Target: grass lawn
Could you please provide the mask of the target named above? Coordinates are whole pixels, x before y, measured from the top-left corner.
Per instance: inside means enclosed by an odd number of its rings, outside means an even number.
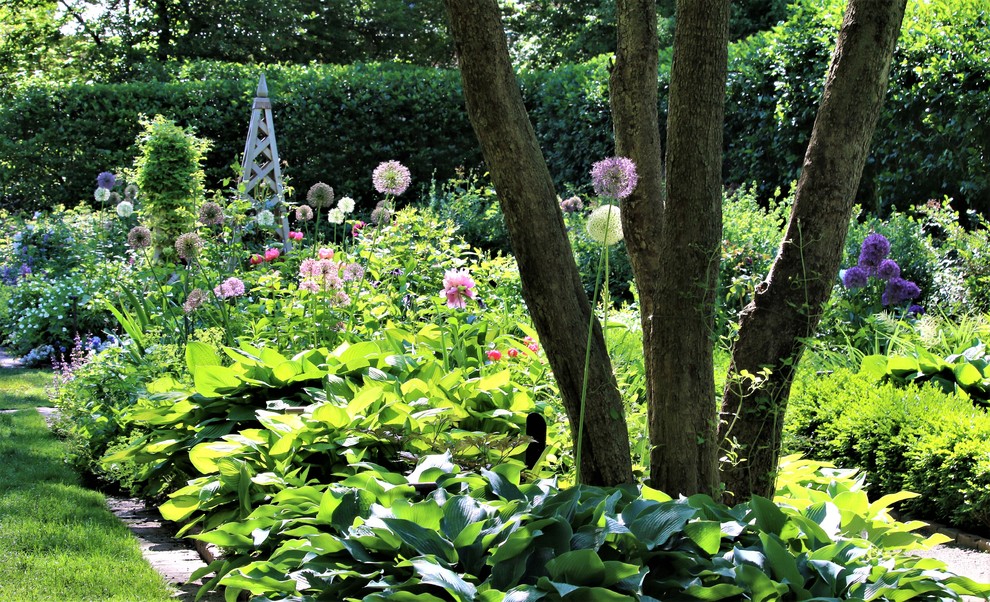
[[[0,372],[0,409],[20,409],[51,405],[44,388],[52,382],[52,370],[44,370],[17,368],[19,369],[6,369]]]
[[[144,559],[130,531],[107,509],[104,496],[79,486],[79,476],[63,462],[64,444],[53,436],[37,411],[24,411],[0,414],[0,600],[7,602],[74,601],[166,601],[171,599],[169,585]],[[4,370],[0,372],[0,408],[43,406],[46,375],[40,371]]]

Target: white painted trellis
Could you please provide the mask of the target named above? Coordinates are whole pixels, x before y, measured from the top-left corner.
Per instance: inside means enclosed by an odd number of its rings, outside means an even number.
[[[276,198],[277,202],[272,210],[278,224],[278,233],[286,251],[290,250],[288,218],[284,210],[284,191],[276,140],[272,107],[264,74],[262,74],[253,103],[249,129],[243,157],[242,172],[243,194],[259,203],[263,200],[255,197],[258,191],[265,190]]]

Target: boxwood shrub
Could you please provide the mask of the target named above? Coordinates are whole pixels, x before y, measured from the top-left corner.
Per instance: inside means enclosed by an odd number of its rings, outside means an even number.
[[[785,424],[786,448],[845,466],[858,466],[865,470],[877,493],[892,493],[904,489],[918,493],[919,497],[904,502],[903,509],[917,516],[986,534],[990,532],[990,427],[990,415],[967,400],[931,385],[902,387],[892,384],[878,384],[868,377],[844,369],[828,375],[807,374],[796,382],[792,393]]]

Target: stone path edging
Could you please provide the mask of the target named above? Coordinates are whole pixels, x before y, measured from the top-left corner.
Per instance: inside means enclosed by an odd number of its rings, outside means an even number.
[[[193,602],[202,583],[202,579],[190,583],[189,578],[192,573],[206,565],[198,550],[191,546],[187,541],[178,539],[163,524],[163,520],[154,509],[150,509],[140,500],[107,496],[107,506],[130,529],[137,539],[145,559],[177,589],[176,599],[185,602]],[[211,592],[201,598],[201,602],[223,602],[224,596],[217,592]]]

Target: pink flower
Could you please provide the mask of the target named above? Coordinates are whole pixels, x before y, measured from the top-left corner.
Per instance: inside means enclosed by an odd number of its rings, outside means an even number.
[[[357,237],[366,224],[364,221],[358,220],[353,224],[352,231],[352,237]]]
[[[318,255],[320,259],[332,259],[334,254],[334,250],[327,248],[322,248],[318,250]]]
[[[514,348],[509,348],[506,353],[509,358],[516,358],[519,354],[520,353],[518,349],[513,347]]]
[[[264,255],[265,261],[269,262],[273,261],[279,257],[280,253],[279,249],[275,248],[270,248],[266,250]]]
[[[486,352],[488,360],[492,362],[496,362],[502,359],[502,354],[498,349],[493,349]]]
[[[440,292],[441,295],[445,295],[447,300],[447,306],[451,308],[464,309],[466,306],[466,298],[475,299],[476,295],[474,288],[476,285],[466,269],[456,270],[452,269],[446,271],[443,283],[444,288]]]
[[[531,351],[535,353],[538,352],[540,348],[538,343],[531,337],[527,336],[528,337],[524,337],[524,342]]]
[[[300,231],[290,231],[288,234],[289,238],[293,240],[302,240],[304,236],[302,232]]]
[[[217,297],[222,299],[240,296],[245,293],[245,287],[243,282],[235,276],[227,279],[218,286],[214,288],[214,293]]]
[[[265,260],[263,256],[259,254],[253,254],[250,259],[250,264],[253,265],[258,265],[264,262]]]

